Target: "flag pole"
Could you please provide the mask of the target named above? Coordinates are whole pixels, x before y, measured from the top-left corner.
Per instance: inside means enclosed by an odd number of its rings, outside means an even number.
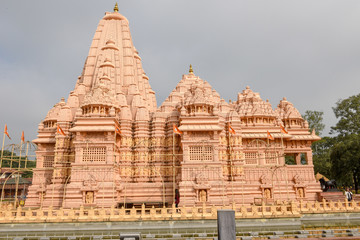
[[[14,145],[16,144],[12,144],[12,148],[10,160],[10,168],[12,168],[13,164],[14,149]]]
[[[281,128],[281,146],[282,156],[284,160],[284,166],[286,165],[285,158],[284,148],[283,141],[283,132]],[[287,194],[287,200],[289,200],[289,196],[288,183],[288,173],[287,168],[286,166],[285,171],[286,184]]]
[[[26,152],[25,161],[24,168],[26,169],[27,168],[28,154],[29,145],[29,141],[27,141]]]
[[[230,173],[231,181],[232,197],[232,203],[234,203],[234,197],[233,182],[234,182],[233,175],[233,168],[232,155],[231,140],[230,123],[229,121],[228,124],[228,129],[229,137],[228,135],[229,141],[229,149],[230,165]]]
[[[2,147],[1,154],[0,169],[2,169],[3,155],[4,150],[5,136],[5,132],[4,130],[3,138]]]
[[[116,130],[116,126],[115,124],[114,138],[114,142],[113,155],[114,159],[113,161],[115,166],[117,165],[116,162],[116,155],[115,151],[117,150],[115,150],[117,146],[116,145],[116,141],[117,135]],[[115,176],[114,174],[113,181],[113,201],[115,204],[115,184],[116,184],[115,180]],[[118,168],[115,169],[118,171]]]
[[[173,203],[175,200],[175,133],[173,128],[173,154],[172,158],[173,172]]]
[[[15,194],[14,205],[16,208],[17,200],[18,202],[17,198],[18,192],[18,187],[20,175],[21,162],[22,148],[22,142],[23,142],[21,139],[20,148],[19,157],[18,170],[17,175],[18,175],[16,179],[16,187]]]

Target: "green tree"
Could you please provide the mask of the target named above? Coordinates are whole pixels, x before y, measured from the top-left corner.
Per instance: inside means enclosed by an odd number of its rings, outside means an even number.
[[[330,156],[331,161],[332,165],[331,169],[333,174],[336,176],[336,180],[342,185],[350,186],[354,184],[356,193],[358,190],[358,186],[360,178],[360,135],[356,134],[348,135],[340,141],[337,142],[332,148]]]
[[[328,178],[332,178],[331,166],[330,155],[330,150],[333,144],[333,138],[329,137],[323,137],[321,140],[317,141],[312,144],[313,157],[314,171],[316,173],[320,173]],[[315,128],[315,133],[320,136],[325,127],[325,124],[323,124],[323,111],[315,111],[307,110],[304,115],[301,116],[308,121],[311,133]]]
[[[304,115],[301,116],[309,123],[310,132],[312,132],[314,128],[315,129],[315,133],[319,136],[321,135],[323,130],[324,130],[325,126],[323,123],[323,114],[325,114],[321,111],[315,111],[307,110]]]
[[[316,173],[320,173],[325,176],[329,178],[334,178],[334,176],[331,170],[332,164],[330,157],[331,149],[334,144],[335,140],[334,138],[330,137],[323,137],[322,139],[312,144],[313,156],[314,172]]]
[[[339,119],[335,127],[331,127],[331,134],[337,134],[335,143],[331,150],[331,154],[330,156],[332,167],[332,172],[336,179],[343,185],[354,185],[357,192],[358,189],[360,174],[360,104],[360,93],[343,100],[338,101],[333,109],[335,116]]]
[[[331,133],[338,134],[339,137],[344,137],[348,135],[355,134],[360,134],[360,93],[343,100],[339,100],[336,104],[336,107],[332,107],[336,117],[340,119],[339,120],[335,127],[331,127]]]
[[[3,157],[2,161],[1,168],[9,168],[14,169],[16,170],[20,168],[20,170],[22,173],[22,177],[27,178],[33,177],[33,173],[31,169],[35,168],[36,166],[36,161],[34,161],[26,160],[26,159],[25,155],[20,158],[17,154],[7,150],[3,150]],[[20,167],[19,164],[19,160],[20,162]],[[29,170],[30,168],[30,171],[26,171]],[[26,164],[26,169],[25,167]]]

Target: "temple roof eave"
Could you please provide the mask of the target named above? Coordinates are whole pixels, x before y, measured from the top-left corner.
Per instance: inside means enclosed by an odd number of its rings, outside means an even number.
[[[113,126],[75,126],[68,131],[73,132],[115,132],[115,127]]]
[[[242,133],[241,136],[243,138],[266,138],[268,137],[267,133]],[[291,139],[292,136],[289,134],[273,133],[270,134],[275,138]]]
[[[320,137],[316,135],[292,135],[291,139],[289,140],[305,140],[316,141],[321,140],[321,137]]]
[[[184,131],[221,131],[224,129],[218,126],[212,125],[183,125],[179,127],[179,130]]]
[[[31,141],[36,144],[42,144],[47,143],[52,144],[56,142],[56,139],[54,138],[38,138]]]

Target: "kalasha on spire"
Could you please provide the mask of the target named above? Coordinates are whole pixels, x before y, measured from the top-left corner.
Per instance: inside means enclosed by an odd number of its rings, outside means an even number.
[[[314,134],[310,134],[308,126],[292,103],[283,98],[275,112],[268,100],[262,100],[259,93],[253,91],[248,87],[237,95],[237,100],[226,102],[208,82],[195,75],[192,66],[158,109],[155,94],[143,69],[140,56],[133,44],[128,21],[118,10],[117,2],[113,12],[106,12],[97,27],[83,70],[67,100],[63,98],[51,109],[39,125],[38,138],[32,141],[38,145],[37,162],[32,185],[27,196],[26,207],[61,207],[65,208],[126,206],[141,203],[161,203],[171,206],[176,198],[175,193],[181,196],[179,205],[221,205],[233,203],[253,204],[254,198],[264,199],[268,202],[295,200],[315,201],[321,189],[314,179],[311,144],[320,138]],[[293,160],[294,165],[286,165],[285,155]]]
[[[114,12],[118,12],[119,8],[118,10],[118,4],[117,1],[114,8]]]
[[[190,63],[189,72],[189,73],[193,73],[193,69],[191,64]]]

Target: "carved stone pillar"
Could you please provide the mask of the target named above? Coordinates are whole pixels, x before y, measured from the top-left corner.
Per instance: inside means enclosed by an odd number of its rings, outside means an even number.
[[[296,153],[295,155],[296,165],[301,165],[301,154],[300,153]]]
[[[306,151],[307,164],[309,165],[313,165],[313,158],[312,151],[308,151],[307,153]]]

